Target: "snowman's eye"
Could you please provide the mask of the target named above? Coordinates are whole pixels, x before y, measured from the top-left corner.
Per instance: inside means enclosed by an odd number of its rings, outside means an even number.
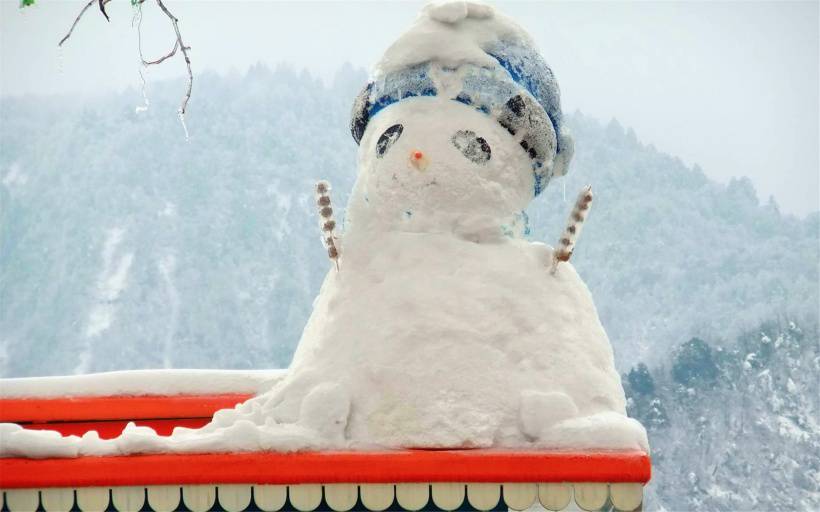
[[[377,142],[376,146],[377,158],[382,158],[387,151],[400,137],[403,131],[403,125],[399,124],[396,124],[386,129]]]
[[[475,163],[480,164],[486,163],[491,157],[491,148],[484,138],[476,136],[475,132],[467,130],[460,130],[452,137],[451,141],[456,148],[460,150],[465,157]]]

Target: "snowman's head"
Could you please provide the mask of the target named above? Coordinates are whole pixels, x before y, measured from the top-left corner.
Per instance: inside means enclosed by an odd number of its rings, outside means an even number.
[[[532,198],[535,182],[532,158],[503,126],[482,112],[458,102],[435,96],[420,96],[390,105],[372,119],[360,143],[358,189],[367,203],[381,214],[396,218],[436,212],[456,214],[474,214],[503,217],[524,209]]]
[[[542,191],[552,177],[565,174],[573,151],[572,139],[563,125],[557,81],[529,37],[514,22],[475,2],[456,1],[427,5],[411,29],[389,48],[376,68],[373,77],[357,98],[352,111],[351,133],[360,146],[357,190],[370,207],[413,215],[416,210],[501,216],[520,211]]]

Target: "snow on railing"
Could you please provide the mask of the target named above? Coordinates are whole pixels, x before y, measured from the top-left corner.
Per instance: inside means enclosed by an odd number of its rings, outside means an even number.
[[[182,504],[192,512],[207,512],[217,504],[227,512],[251,510],[275,511],[289,506],[297,510],[382,510],[461,509],[490,510],[503,506],[524,511],[537,501],[550,510],[563,510],[573,502],[586,511],[609,507],[630,512],[641,507],[644,484],[651,478],[650,456],[642,452],[576,452],[473,450],[397,450],[381,451],[281,453],[277,452],[173,454],[33,459],[0,457],[0,508],[10,512],[63,511],[102,512],[111,508],[122,512],[148,509],[158,512],[173,512]],[[18,382],[15,398],[0,395],[0,422],[17,421],[26,428],[51,429],[78,436],[92,429],[113,438],[127,421],[135,421],[167,435],[175,426],[203,426],[217,409],[231,406],[253,396],[245,393],[112,396],[32,397],[30,381],[28,394]],[[265,374],[253,376],[240,389],[271,384]],[[138,391],[138,378],[132,374],[129,386]],[[211,388],[226,391],[222,383],[210,382]],[[46,393],[56,381],[52,382],[39,390]],[[86,378],[86,389],[97,389]]]

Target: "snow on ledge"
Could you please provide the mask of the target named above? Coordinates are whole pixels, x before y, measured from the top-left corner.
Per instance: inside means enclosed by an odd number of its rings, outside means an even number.
[[[0,379],[0,398],[41,398],[83,396],[122,396],[242,393],[255,394],[265,392],[282,379],[288,370],[219,370],[171,369],[169,370],[132,370],[80,375]]]

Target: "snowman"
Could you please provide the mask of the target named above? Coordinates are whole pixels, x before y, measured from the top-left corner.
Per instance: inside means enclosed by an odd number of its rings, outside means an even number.
[[[460,1],[425,6],[414,25],[388,49],[353,106],[351,132],[359,147],[357,179],[347,207],[343,234],[334,231],[328,240],[337,264],[327,274],[285,380],[257,401],[261,415],[280,425],[295,425],[317,433],[336,447],[428,448],[515,447],[646,449],[644,428],[625,416],[625,401],[610,345],[587,288],[568,262],[551,274],[556,258],[551,247],[523,239],[527,231],[525,208],[553,178],[567,173],[574,142],[562,122],[558,86],[551,71],[528,36],[514,22],[483,4]],[[320,204],[327,206],[327,185],[322,184]]]

